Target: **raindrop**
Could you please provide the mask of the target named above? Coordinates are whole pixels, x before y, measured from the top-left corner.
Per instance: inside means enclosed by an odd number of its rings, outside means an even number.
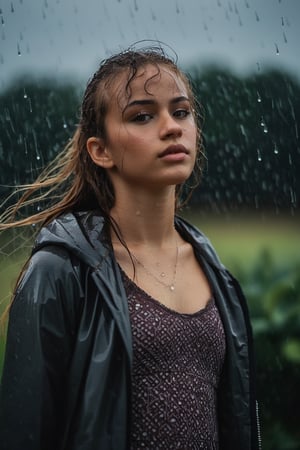
[[[48,116],[46,116],[46,121],[49,129],[53,128],[52,127],[51,122]]]
[[[261,125],[263,128],[265,125],[265,123],[263,118],[261,118],[260,126]]]
[[[25,87],[24,89],[24,93],[23,98],[26,99],[28,98],[27,94],[25,90]]]
[[[287,43],[288,42],[287,39],[285,32],[283,32],[283,34],[284,42]]]
[[[176,4],[176,13],[179,14],[180,14],[180,11],[179,6],[177,1]]]
[[[257,71],[260,72],[261,69],[260,64],[259,62],[256,63],[257,67]]]
[[[1,16],[1,23],[4,27],[5,23],[3,16]]]
[[[40,160],[40,155],[37,155],[36,158],[38,160]]]
[[[245,6],[248,8],[250,8],[249,4],[247,0],[245,0]]]
[[[137,0],[134,0],[134,10],[137,11],[138,11],[138,9]]]
[[[268,133],[268,129],[266,125],[265,124],[263,131],[266,135]]]
[[[64,121],[63,128],[66,129],[68,127],[66,123]]]
[[[291,187],[290,189],[291,203],[294,204],[296,204],[296,196],[295,192]]]
[[[262,100],[260,95],[258,91],[257,92],[257,102],[260,103],[261,103]]]
[[[13,3],[11,1],[11,13],[14,13],[15,10],[14,9]]]
[[[20,47],[18,42],[17,47],[17,52],[20,57],[21,53]]]
[[[240,125],[240,129],[242,134],[246,137],[247,136],[245,130],[244,126],[241,124]]]
[[[284,17],[281,17],[281,22],[282,26],[286,25],[284,23]]]
[[[273,152],[274,150],[274,154],[278,155],[279,154],[279,150],[277,145],[275,142],[274,148]]]
[[[262,157],[261,154],[260,149],[257,149],[257,159],[260,163],[262,161]]]
[[[279,55],[279,49],[277,44],[275,43],[274,42],[276,50],[276,55]]]
[[[259,15],[258,14],[256,10],[255,13],[256,21],[260,21]]]
[[[220,8],[222,5],[220,0],[217,0],[217,4]]]

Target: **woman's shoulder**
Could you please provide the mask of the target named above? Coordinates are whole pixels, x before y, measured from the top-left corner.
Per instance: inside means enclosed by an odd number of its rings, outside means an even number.
[[[222,263],[213,245],[208,237],[197,227],[181,217],[176,216],[175,221],[175,225],[177,229],[184,239],[190,243],[193,247],[196,252],[209,263],[214,266],[220,270],[224,270],[225,268]]]
[[[65,255],[73,255],[83,262],[93,267],[97,266],[102,255],[107,253],[107,238],[105,230],[103,217],[97,212],[89,211],[91,212],[74,212],[66,213],[56,218],[41,229],[35,240],[33,248],[33,254],[38,253],[42,250],[50,246],[53,252],[53,247],[63,249],[55,251],[52,257],[58,256],[63,259]]]
[[[48,286],[63,286],[65,290],[69,290],[71,281],[73,283],[80,279],[80,271],[81,269],[79,260],[71,254],[66,248],[54,245],[50,245],[42,248],[32,254],[27,263],[20,281],[17,288],[17,292],[28,286],[37,289],[37,287],[44,289]]]

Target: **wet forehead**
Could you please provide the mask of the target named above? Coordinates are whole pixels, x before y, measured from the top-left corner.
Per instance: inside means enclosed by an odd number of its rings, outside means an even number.
[[[176,73],[166,66],[160,65],[159,66],[147,65],[147,66],[140,68],[134,78],[129,85],[129,89],[126,93],[126,85],[128,81],[128,73],[121,74],[115,82],[115,86],[114,90],[118,106],[123,110],[129,102],[134,99],[139,99],[156,96],[156,95],[160,97],[165,96],[171,97],[176,96],[184,96],[188,97],[187,89],[183,81]]]

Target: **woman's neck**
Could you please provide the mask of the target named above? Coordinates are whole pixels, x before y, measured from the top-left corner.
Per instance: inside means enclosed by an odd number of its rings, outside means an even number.
[[[175,194],[174,189],[158,195],[153,195],[142,193],[135,193],[129,196],[116,199],[116,204],[110,213],[117,224],[126,243],[130,247],[141,246],[153,246],[162,248],[169,245],[174,242],[174,237],[176,233],[174,226],[175,202]],[[112,236],[113,240],[116,236]]]

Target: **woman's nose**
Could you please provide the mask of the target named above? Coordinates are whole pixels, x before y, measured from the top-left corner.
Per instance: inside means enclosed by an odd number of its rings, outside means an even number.
[[[161,122],[160,135],[161,139],[166,139],[172,137],[180,137],[182,134],[182,127],[180,123],[171,115],[170,114],[166,114],[161,118]]]

